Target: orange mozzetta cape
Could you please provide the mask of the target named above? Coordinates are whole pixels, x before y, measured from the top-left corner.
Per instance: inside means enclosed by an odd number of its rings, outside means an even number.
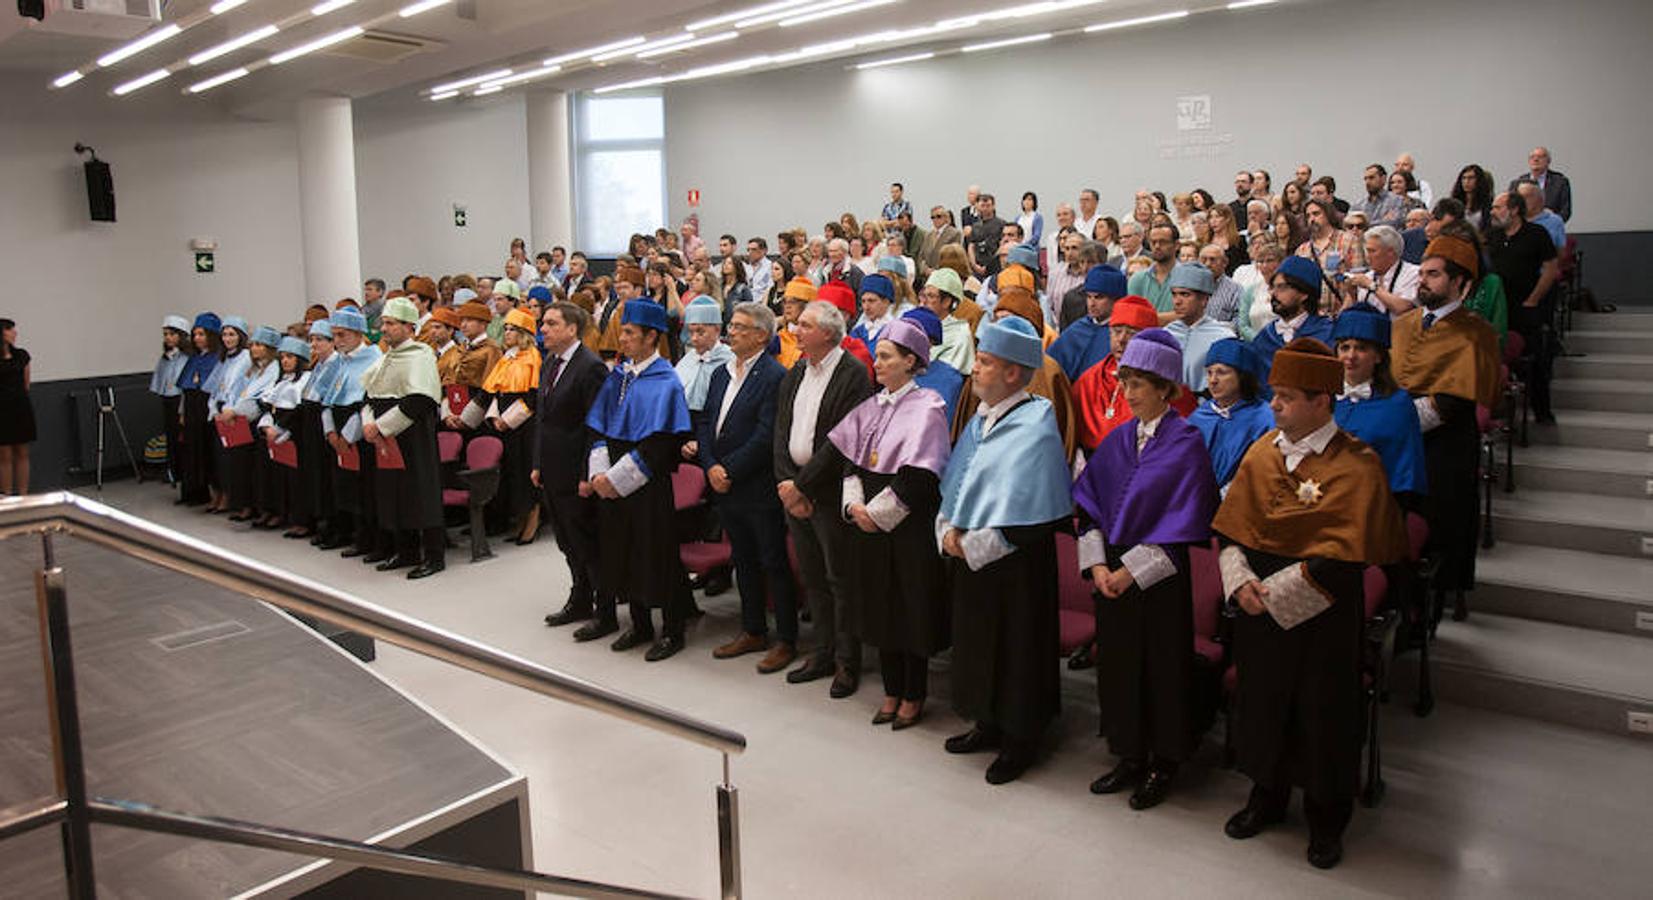
[[[1421,324],[1425,309],[1419,307],[1409,311],[1394,321],[1391,354],[1393,373],[1400,386],[1413,395],[1445,394],[1490,407],[1496,404],[1499,392],[1498,378],[1500,357],[1498,337],[1490,325],[1473,312],[1460,308],[1425,330]]]
[[[531,349],[519,350],[514,355],[508,354],[502,356],[484,380],[482,386],[484,392],[509,394],[533,391],[538,389],[541,361],[538,352]]]
[[[1213,529],[1247,548],[1294,559],[1321,558],[1383,566],[1406,558],[1407,542],[1399,509],[1389,489],[1380,457],[1364,443],[1340,430],[1322,453],[1305,457],[1293,472],[1287,472],[1284,457],[1273,441],[1280,432],[1275,428],[1256,441],[1246,453],[1213,522]]]

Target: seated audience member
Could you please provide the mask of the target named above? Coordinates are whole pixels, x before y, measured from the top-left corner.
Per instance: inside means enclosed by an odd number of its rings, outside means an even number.
[[[1197,393],[1204,392],[1206,379],[1205,366],[1206,356],[1212,344],[1235,335],[1232,326],[1212,320],[1205,312],[1215,283],[1211,271],[1199,263],[1180,263],[1173,272],[1170,280],[1175,318],[1164,326],[1182,347],[1183,382]]]
[[[1364,304],[1395,317],[1415,306],[1418,282],[1418,266],[1403,260],[1404,239],[1399,231],[1390,226],[1375,226],[1367,231],[1364,239],[1368,272],[1350,272],[1344,281],[1345,309],[1355,304]]]
[[[1248,248],[1253,261],[1236,272],[1235,280],[1242,285],[1244,296],[1233,323],[1240,338],[1249,342],[1275,318],[1270,298],[1270,283],[1285,255],[1282,246],[1270,235],[1257,238]]]
[[[1205,314],[1214,321],[1233,327],[1244,299],[1245,290],[1226,273],[1230,258],[1220,245],[1208,244],[1199,249],[1198,262],[1212,272],[1213,286]]]
[[[1097,673],[1102,729],[1119,763],[1090,785],[1093,793],[1106,794],[1134,788],[1128,804],[1138,811],[1163,802],[1180,765],[1191,754],[1195,743],[1192,577],[1188,553],[1191,546],[1209,544],[1211,517],[1219,503],[1217,485],[1200,432],[1169,408],[1185,368],[1177,340],[1163,329],[1149,328],[1133,337],[1120,360],[1119,375],[1133,419],[1107,435],[1072,489],[1080,515],[1079,566],[1089,577],[1096,595]]]
[[[1219,487],[1226,489],[1250,445],[1274,427],[1273,414],[1263,394],[1262,380],[1266,375],[1266,367],[1261,358],[1249,344],[1230,337],[1213,344],[1207,358],[1207,387],[1211,397],[1199,405],[1188,421],[1203,435]]]
[[[1407,509],[1416,508],[1416,499],[1407,495],[1425,495],[1428,487],[1423,440],[1417,412],[1410,396],[1396,385],[1389,360],[1391,325],[1388,315],[1359,305],[1340,314],[1332,332],[1335,349],[1344,370],[1344,385],[1336,400],[1334,415],[1339,427],[1374,449],[1383,463],[1390,489]]]
[[[1275,317],[1252,341],[1253,346],[1270,366],[1274,355],[1283,346],[1298,337],[1311,337],[1326,343],[1330,341],[1332,321],[1318,313],[1324,278],[1321,268],[1314,260],[1301,256],[1292,256],[1284,259],[1276,270],[1270,285],[1270,301]]]
[[[1328,347],[1315,339],[1298,337],[1276,354],[1270,376],[1277,430],[1251,446],[1212,524],[1223,546],[1219,559],[1224,594],[1242,610],[1234,626],[1233,648],[1238,676],[1236,703],[1247,713],[1235,719],[1238,768],[1254,782],[1248,801],[1224,826],[1228,837],[1245,840],[1284,820],[1293,787],[1302,786],[1310,839],[1306,857],[1322,870],[1338,865],[1360,778],[1364,713],[1360,634],[1364,620],[1364,569],[1403,560],[1407,544],[1400,513],[1386,485],[1381,461],[1367,446],[1339,430],[1333,417],[1333,397],[1342,387],[1342,368]]]

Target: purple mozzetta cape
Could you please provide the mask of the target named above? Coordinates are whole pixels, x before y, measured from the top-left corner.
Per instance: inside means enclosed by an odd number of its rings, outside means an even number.
[[[946,404],[939,394],[926,388],[914,387],[893,404],[882,403],[883,392],[867,398],[842,419],[829,433],[828,438],[851,464],[874,473],[892,475],[905,465],[929,470],[940,476],[946,467],[950,453],[950,428],[944,412]]]
[[[1169,409],[1138,457],[1135,446],[1140,421],[1135,419],[1109,433],[1087,464],[1073,491],[1075,502],[1101,530],[1109,546],[1125,549],[1141,544],[1203,543],[1211,538],[1210,524],[1220,500],[1210,458],[1199,430]]]

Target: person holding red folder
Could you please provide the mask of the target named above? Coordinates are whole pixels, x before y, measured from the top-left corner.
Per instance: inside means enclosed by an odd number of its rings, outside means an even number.
[[[280,371],[273,384],[260,398],[260,405],[264,412],[258,422],[270,465],[266,466],[267,501],[265,505],[266,516],[254,523],[254,528],[269,529],[286,524],[291,526],[285,537],[310,537],[313,518],[299,471],[300,461],[301,399],[311,372],[306,369],[311,355],[308,342],[288,335],[279,342],[277,360]]]
[[[225,448],[225,482],[231,508],[238,510],[229,517],[231,522],[246,522],[256,519],[265,502],[264,471],[269,462],[258,436],[249,426],[263,414],[258,399],[274,382],[279,369],[274,362],[281,334],[269,326],[260,326],[254,330],[249,343],[250,365],[218,416]],[[243,432],[251,435],[251,440],[242,440]]]
[[[389,552],[379,556],[380,541],[374,511],[371,446],[364,459],[360,451],[364,442],[360,413],[365,403],[362,374],[383,355],[377,345],[365,342],[366,319],[358,309],[347,307],[335,310],[330,319],[337,361],[332,372],[332,385],[322,400],[322,433],[336,460],[332,469],[335,507],[332,540],[319,545],[322,549],[346,548],[340,554],[347,558],[364,557],[364,561],[379,562],[389,558]]]
[[[408,579],[421,579],[445,570],[445,538],[437,441],[438,406],[443,395],[436,366],[436,356],[428,345],[414,339],[420,314],[412,300],[402,297],[389,300],[380,315],[380,326],[388,351],[368,368],[361,378],[366,401],[361,413],[363,438],[371,445],[375,462],[372,480],[380,531],[393,536],[392,555],[378,564],[380,572],[409,568]]]

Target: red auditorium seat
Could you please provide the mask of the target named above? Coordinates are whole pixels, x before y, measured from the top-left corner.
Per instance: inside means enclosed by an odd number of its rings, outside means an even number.
[[[439,462],[443,463],[451,463],[459,460],[463,447],[463,438],[459,433],[451,431],[438,431]]]
[[[704,501],[707,484],[704,472],[699,466],[688,463],[681,463],[672,471],[672,485],[675,510],[680,512],[701,505]]]
[[[499,466],[503,451],[502,441],[491,436],[479,436],[471,440],[465,448],[465,468],[458,473],[464,488],[442,490],[442,501],[445,506],[468,508],[473,563],[494,556],[487,542],[483,512],[484,508],[497,492],[500,476]],[[447,448],[439,434],[439,451],[446,454]]]
[[[1058,609],[1061,653],[1067,655],[1092,642],[1096,634],[1096,611],[1090,582],[1079,573],[1076,538],[1070,534],[1059,531],[1056,535],[1056,553],[1059,578],[1059,602]]]

